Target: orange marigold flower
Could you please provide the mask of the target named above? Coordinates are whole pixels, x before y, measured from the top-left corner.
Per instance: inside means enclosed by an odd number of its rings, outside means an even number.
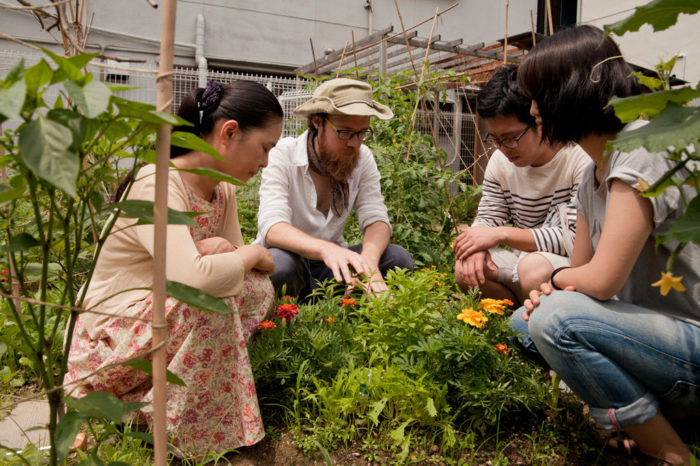
[[[280,298],[281,302],[286,303],[293,303],[295,298],[295,297],[287,295],[285,295]]]
[[[341,304],[343,307],[354,306],[358,303],[357,302],[355,299],[349,298],[344,298],[341,300]]]
[[[258,329],[263,330],[272,330],[276,328],[276,324],[274,322],[267,320],[260,322],[257,327]]]
[[[502,354],[507,355],[509,354],[510,350],[505,344],[498,344],[494,346],[497,351],[498,352]]]
[[[331,325],[335,323],[335,318],[331,317],[329,317],[324,320]]]
[[[457,319],[461,320],[467,324],[478,328],[482,328],[489,319],[480,311],[476,311],[471,307],[468,309],[462,309],[461,313],[457,315]]]
[[[277,309],[276,313],[278,318],[283,319],[288,322],[295,317],[298,313],[298,309],[296,305],[290,303],[286,303],[280,305]]]

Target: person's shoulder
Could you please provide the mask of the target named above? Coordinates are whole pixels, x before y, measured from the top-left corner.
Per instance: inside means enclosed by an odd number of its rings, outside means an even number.
[[[269,162],[273,164],[286,165],[303,165],[308,163],[308,156],[306,152],[307,136],[308,132],[304,132],[302,135],[295,137],[286,137],[279,140],[275,146],[270,150],[269,157]]]

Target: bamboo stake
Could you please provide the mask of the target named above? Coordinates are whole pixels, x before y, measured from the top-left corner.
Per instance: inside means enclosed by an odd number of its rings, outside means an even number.
[[[530,12],[531,26],[532,38],[533,44],[533,48],[536,44],[536,34],[534,22],[533,10],[531,8]]]
[[[359,81],[359,71],[357,61],[357,54],[355,48],[354,28],[351,32],[352,38],[352,44],[354,59],[356,77]]]
[[[343,63],[346,51],[348,44],[348,42],[346,42],[341,55],[337,72],[335,78],[338,78],[342,70]]]
[[[553,24],[551,6],[551,2],[552,1],[548,0],[546,1],[548,18],[549,27],[549,31],[548,35],[552,35],[554,33],[553,28]]]
[[[163,343],[167,341],[168,329],[165,318],[167,213],[169,156],[170,146],[170,133],[171,129],[169,125],[159,125],[157,130],[156,149],[156,183],[154,209],[154,260],[152,346],[159,349],[153,354],[153,388],[154,392],[153,407],[154,457],[156,466],[165,466],[167,461],[166,402],[167,396],[166,373],[166,347]],[[156,79],[157,89],[157,110],[164,112],[171,112],[173,89],[172,91],[176,6],[176,0],[164,0],[162,17],[159,74]]]
[[[416,67],[414,62],[410,45],[407,35],[407,30],[405,27],[400,9],[398,4],[398,0],[394,0],[395,5],[402,29],[402,33],[404,37],[406,45],[409,58],[411,62],[414,73],[417,73]],[[428,48],[430,44],[430,40],[432,40],[432,31],[431,36],[429,40]]]
[[[507,62],[507,56],[508,34],[508,18],[509,4],[509,0],[506,0],[505,5],[505,26],[504,43],[504,47],[503,51],[504,55],[503,60],[504,66]]]
[[[317,66],[316,58],[313,43],[311,36],[309,39],[310,43],[311,50],[313,59],[314,67],[314,75],[316,75],[318,67]]]

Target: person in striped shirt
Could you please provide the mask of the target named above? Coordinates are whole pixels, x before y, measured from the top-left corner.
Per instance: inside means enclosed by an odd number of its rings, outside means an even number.
[[[471,226],[463,228],[453,244],[456,256],[455,274],[457,283],[464,292],[477,286],[485,298],[508,299],[518,304],[534,289],[547,280],[554,268],[569,265],[575,232],[576,212],[571,203],[585,168],[591,162],[586,153],[577,145],[549,144],[542,140],[534,119],[530,114],[530,100],[521,93],[516,81],[517,69],[516,65],[503,65],[480,90],[478,112],[484,120],[489,133],[482,139],[487,148],[493,151],[487,166],[477,215]]]

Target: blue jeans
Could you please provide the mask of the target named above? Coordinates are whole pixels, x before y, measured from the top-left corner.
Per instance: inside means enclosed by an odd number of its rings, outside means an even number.
[[[578,292],[556,291],[550,295],[541,297],[541,303],[531,315],[529,322],[522,321],[523,308],[518,309],[511,318],[512,327],[522,335],[521,342],[527,351],[539,352],[558,375],[589,406],[591,415],[599,425],[610,430],[647,422],[659,412],[660,403],[695,416],[700,415],[700,327],[633,304],[613,300],[599,301]]]
[[[333,274],[323,261],[309,260],[289,251],[277,248],[269,248],[274,261],[275,271],[270,277],[276,291],[281,289],[286,284],[286,294],[306,298],[324,281],[333,279]],[[390,243],[379,260],[379,268],[383,277],[390,269],[399,268],[413,270],[414,263],[411,254],[402,247]],[[361,244],[348,248],[360,254],[362,248]]]

